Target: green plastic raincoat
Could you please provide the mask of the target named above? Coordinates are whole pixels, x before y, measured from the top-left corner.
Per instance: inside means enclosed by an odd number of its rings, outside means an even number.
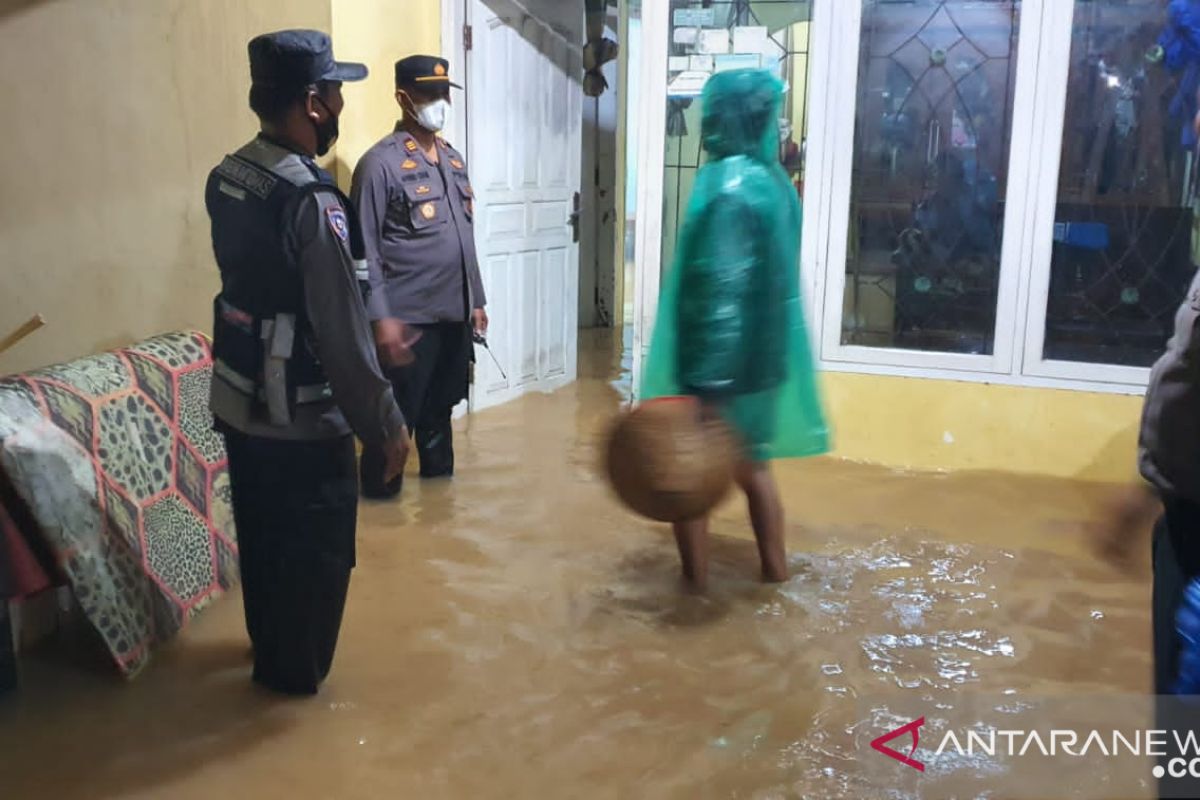
[[[822,410],[803,314],[799,282],[799,247],[801,211],[797,194],[778,160],[778,122],[783,85],[767,71],[739,70],[715,74],[703,93],[702,138],[709,160],[698,172],[679,239],[675,264],[665,278],[642,386],[644,399],[689,394],[717,404],[742,438],[749,458],[756,461],[817,455],[828,450],[828,431]]]

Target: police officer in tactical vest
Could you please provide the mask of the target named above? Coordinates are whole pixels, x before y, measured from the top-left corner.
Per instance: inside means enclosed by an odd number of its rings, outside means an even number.
[[[386,353],[408,334],[395,318],[412,326],[414,363],[389,372],[398,401],[414,433],[423,478],[451,476],[454,470],[451,417],[454,406],[467,397],[473,336],[482,341],[487,331],[486,300],[474,244],[474,197],[464,157],[439,135],[450,107],[449,62],[433,56],[416,55],[395,64],[396,98],[403,111],[403,122],[363,156],[355,170],[351,194],[362,221],[371,291],[368,312],[374,321],[380,353]],[[382,499],[400,492],[400,480],[383,481],[381,452],[364,447],[361,475],[364,494]]]
[[[342,82],[366,78],[365,66],[335,62],[328,35],[298,29],[259,36],[250,42],[251,107],[261,121],[261,134],[213,169],[205,192],[222,289],[215,301],[211,409],[227,445],[233,506],[238,535],[247,628],[254,647],[254,681],[285,694],[314,694],[331,667],[355,553],[357,495],[354,434],[381,456],[389,479],[401,473],[408,448],[406,425],[381,370],[365,309],[361,236],[351,205],[312,157],[326,154],[337,136]],[[404,360],[403,335],[392,357]]]

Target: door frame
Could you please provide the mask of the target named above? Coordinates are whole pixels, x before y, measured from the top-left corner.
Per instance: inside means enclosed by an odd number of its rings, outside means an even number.
[[[636,152],[638,181],[635,221],[636,238],[635,247],[633,361],[633,400],[638,398],[641,373],[656,314],[661,282],[664,179],[666,147],[668,40],[670,29],[670,2],[642,3],[642,45],[640,51],[639,97],[641,108],[637,122],[638,144]]]
[[[479,113],[481,121],[487,118],[482,108],[475,108],[475,99],[482,96],[475,92],[470,79],[472,54],[466,47],[467,31],[472,19],[471,0],[441,0],[441,54],[451,62],[451,74],[459,76],[463,86],[463,96],[443,133],[445,138],[465,153],[469,169],[475,162],[478,148],[470,135],[472,115]],[[528,393],[539,391],[555,391],[576,381],[578,377],[578,293],[580,282],[580,244],[568,245],[567,274],[568,288],[572,298],[564,312],[566,316],[565,367],[563,375],[556,377],[549,388],[509,387],[497,401],[496,394],[485,403],[482,392],[477,392],[477,381],[472,379],[467,400],[455,409],[455,417],[503,404]],[[558,37],[567,48],[572,71],[582,75],[581,48],[554,25],[529,12],[521,0],[511,0],[514,10],[522,15],[522,19],[535,21],[551,35]],[[581,191],[582,177],[578,168],[568,173],[568,184],[574,184],[574,191]],[[578,101],[583,95],[579,89],[575,110],[582,130],[582,107]],[[576,166],[580,166],[582,155],[581,142],[575,142]],[[476,349],[476,361],[490,361],[491,356]],[[583,10],[581,5],[579,17],[581,29],[583,24]],[[564,218],[564,226],[570,223]]]
[[[468,163],[471,163],[468,118],[470,114],[471,86],[465,79],[468,68],[464,40],[467,16],[467,0],[441,0],[441,55],[451,62],[451,74],[462,77],[463,91],[462,102],[457,104],[444,137],[467,155]]]
[[[633,398],[637,400],[640,378],[654,325],[663,271],[662,252],[668,58],[671,23],[670,3],[643,3],[641,58],[639,80],[640,115],[638,122],[637,168],[638,178],[635,255],[633,341]],[[830,140],[832,128],[830,121],[840,95],[831,85],[836,63],[830,44],[839,40],[831,4],[846,0],[818,0],[813,4],[808,65],[808,152],[804,192],[800,268],[807,317],[815,330],[823,301],[823,281],[829,241],[829,213],[835,143]],[[810,344],[816,356],[820,337],[813,336]]]
[[[627,211],[625,187],[629,154],[628,143],[628,97],[630,53],[630,19],[629,2],[618,4],[618,21],[617,40],[620,47],[617,63],[617,124],[615,157],[616,183],[614,191],[615,214],[614,243],[614,285],[612,317],[612,329],[622,329],[626,321],[624,317],[625,295],[628,288],[625,282],[625,265],[626,215]]]
[[[466,26],[468,0],[441,0],[440,6],[441,18],[441,36],[440,49],[442,57],[450,61],[451,74],[466,77],[468,69],[464,39]],[[467,134],[469,130],[468,119],[470,111],[470,83],[463,80],[463,100],[456,105],[445,133],[445,138],[466,154],[468,164],[472,163],[472,155]],[[468,399],[455,407],[452,415],[455,420],[476,410],[475,383],[472,379],[468,389]]]

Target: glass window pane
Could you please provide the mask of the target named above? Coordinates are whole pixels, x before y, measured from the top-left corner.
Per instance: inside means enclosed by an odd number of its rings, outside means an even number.
[[[852,345],[990,355],[993,351],[1021,2],[1017,0],[863,0],[849,239],[841,341]]]
[[[1161,0],[1082,0],[1076,3],[1043,356],[1047,359],[1147,367],[1158,357],[1171,333],[1173,315],[1192,276],[1193,209],[1196,196],[1196,150],[1192,122],[1195,111],[1196,80],[1181,81],[1178,75],[1200,69],[1198,62],[1175,63],[1169,35],[1166,54],[1157,45],[1167,26],[1167,4]]]
[[[782,137],[781,160],[797,187],[802,193],[807,109],[811,0],[719,0],[701,3],[690,0],[672,0],[668,72],[667,129],[664,178],[664,221],[662,243],[662,270],[670,269],[674,256],[676,240],[698,168],[702,162],[699,91],[712,71],[757,65],[774,71],[788,85],[780,127]],[[722,49],[720,36],[707,36],[704,31],[724,31],[726,44]]]

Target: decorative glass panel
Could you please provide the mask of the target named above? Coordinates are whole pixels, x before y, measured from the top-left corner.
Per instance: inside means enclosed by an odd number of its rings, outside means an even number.
[[[1193,212],[1196,202],[1197,150],[1193,126],[1200,69],[1200,54],[1182,42],[1185,36],[1200,37],[1200,30],[1169,29],[1165,0],[1080,0],[1076,3],[1044,346],[1045,359],[1148,367],[1158,357],[1171,333],[1173,317],[1192,275]]]
[[[841,342],[848,345],[990,355],[993,351],[1006,195],[1021,2],[1014,0],[863,0],[850,224]]]

